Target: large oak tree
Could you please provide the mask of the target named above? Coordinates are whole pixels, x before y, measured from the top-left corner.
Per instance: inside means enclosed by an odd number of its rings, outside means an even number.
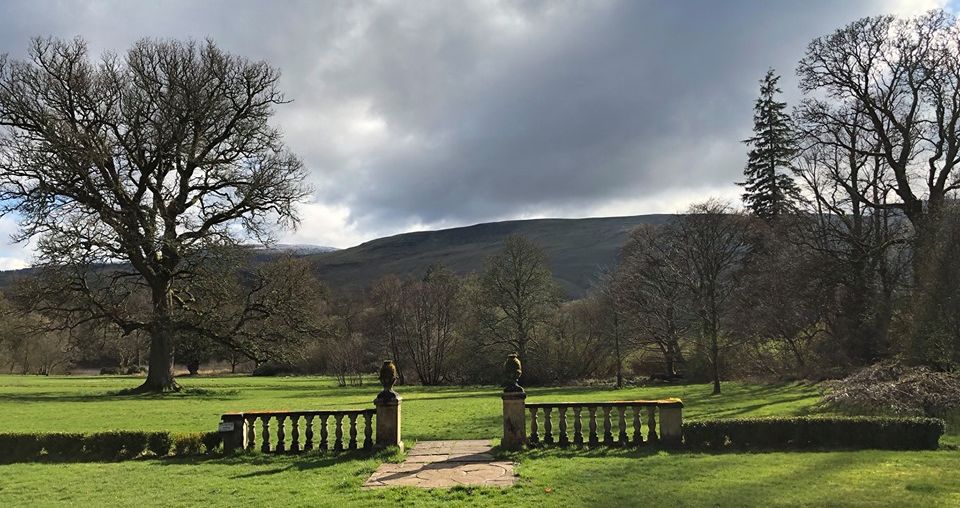
[[[280,132],[268,123],[276,106],[285,102],[277,86],[279,72],[264,62],[255,62],[223,52],[212,42],[141,40],[122,56],[108,53],[95,60],[82,40],[34,39],[26,61],[0,57],[0,209],[20,219],[19,240],[37,239],[37,264],[131,267],[112,279],[126,283],[132,278],[149,292],[150,310],[142,320],[120,311],[117,302],[102,302],[84,285],[82,275],[70,288],[87,297],[87,317],[110,320],[125,333],[146,332],[151,340],[148,377],[139,391],[178,390],[172,373],[171,356],[175,337],[183,331],[176,307],[191,300],[189,289],[177,284],[190,274],[191,260],[221,246],[251,239],[267,240],[276,227],[296,223],[295,203],[305,196],[303,164],[283,145]]]

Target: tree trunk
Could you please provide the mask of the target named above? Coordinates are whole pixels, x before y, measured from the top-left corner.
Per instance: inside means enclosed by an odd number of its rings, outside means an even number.
[[[151,341],[149,353],[147,378],[141,386],[135,389],[132,393],[152,393],[175,392],[180,391],[180,387],[174,379],[173,370],[173,332],[170,314],[172,301],[171,281],[168,280],[154,285],[152,293],[154,322],[150,331]]]
[[[719,395],[721,392],[720,376],[719,361],[719,349],[718,336],[715,327],[711,334],[711,352],[710,350],[711,357],[713,384],[713,395]]]
[[[616,388],[623,388],[623,356],[621,348],[621,340],[618,314],[614,310],[613,317],[615,349],[616,361]]]

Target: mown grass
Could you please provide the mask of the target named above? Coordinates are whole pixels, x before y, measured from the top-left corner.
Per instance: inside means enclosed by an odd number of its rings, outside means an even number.
[[[101,506],[105,505],[230,506],[613,506],[960,506],[960,452],[949,450],[930,452],[897,452],[887,451],[706,454],[641,450],[539,450],[514,454],[521,482],[511,489],[361,490],[360,485],[381,461],[401,459],[390,454],[280,457],[254,455],[226,458],[143,460],[112,463],[16,464],[0,466],[0,506]],[[30,377],[0,376],[0,412],[3,431],[94,431],[112,429],[199,431],[215,429],[221,413],[236,410],[369,407],[378,386],[339,388],[328,378],[259,378],[237,377],[183,379],[187,393],[155,397],[115,396],[116,391],[137,383],[133,377]],[[676,396],[685,399],[685,418],[785,415],[801,415],[815,411],[818,388],[800,384],[758,385],[727,383],[724,394],[714,398],[706,385],[611,390],[602,388],[545,388],[529,390],[529,401],[614,400]],[[501,432],[500,401],[496,387],[397,387],[403,398],[403,434],[408,445],[423,439],[494,438]],[[960,442],[952,426],[946,443]]]
[[[140,383],[138,378],[100,376],[86,377],[73,376],[53,377],[0,376],[0,408],[6,432],[28,431],[37,432],[69,431],[88,432],[107,430],[161,430],[187,432],[216,430],[221,413],[248,410],[370,408],[380,385],[371,384],[357,387],[338,387],[333,379],[316,377],[255,378],[247,377],[181,378],[186,392],[159,396],[136,396],[118,395],[119,391]],[[598,387],[530,388],[527,400],[546,402],[569,400],[582,401],[627,400],[642,398],[680,397],[685,401],[685,418],[787,415],[807,414],[818,400],[816,387],[803,385],[756,385],[726,383],[722,397],[712,397],[707,385],[688,385],[616,390]],[[405,439],[477,439],[498,436],[502,428],[500,390],[495,387],[410,387],[396,387],[403,398],[403,430]]]

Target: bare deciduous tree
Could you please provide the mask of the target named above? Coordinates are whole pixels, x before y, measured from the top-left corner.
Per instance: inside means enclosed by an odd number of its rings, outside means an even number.
[[[285,101],[277,86],[279,72],[265,63],[249,61],[223,52],[213,43],[141,40],[122,57],[108,53],[94,63],[83,40],[35,39],[27,62],[0,57],[0,160],[0,211],[18,215],[21,240],[38,237],[38,259],[41,264],[87,266],[121,262],[133,270],[113,269],[115,281],[132,278],[149,289],[151,312],[141,319],[132,318],[111,302],[99,301],[97,292],[87,291],[81,278],[71,288],[86,295],[87,318],[108,319],[126,333],[142,330],[151,336],[148,378],[138,391],[153,392],[179,389],[170,367],[174,340],[181,327],[174,313],[184,288],[178,286],[186,260],[215,246],[232,243],[242,238],[268,239],[274,224],[286,225],[296,221],[294,203],[305,196],[302,163],[284,147],[279,131],[268,124],[275,106]]]
[[[886,336],[892,315],[895,291],[902,286],[907,272],[908,245],[911,233],[908,223],[896,209],[887,206],[896,195],[891,191],[896,185],[894,174],[881,156],[867,154],[880,143],[874,138],[868,117],[854,106],[843,109],[838,105],[830,116],[843,122],[823,122],[823,106],[807,103],[796,112],[804,135],[802,154],[796,159],[795,168],[805,194],[803,219],[796,220],[793,238],[799,247],[824,259],[825,265],[817,272],[823,276],[827,296],[833,296],[829,311],[824,316],[845,362],[858,366],[865,365],[881,357],[888,346]]]
[[[634,343],[641,348],[653,350],[663,358],[664,377],[671,379],[678,375],[678,364],[683,361],[680,340],[688,331],[690,321],[686,309],[685,294],[680,289],[679,274],[674,265],[676,248],[669,229],[662,230],[659,226],[641,225],[632,232],[622,251],[621,262],[613,285],[618,303],[627,317],[628,325]]]
[[[405,355],[402,348],[404,287],[401,279],[394,275],[387,275],[374,282],[370,294],[371,302],[374,308],[373,322],[371,325],[375,333],[382,338],[385,348],[392,359],[397,370],[398,383],[402,385],[406,383],[404,370],[405,362]]]
[[[487,267],[482,279],[478,309],[481,314],[480,320],[486,343],[505,346],[518,354],[522,362],[526,361],[537,335],[544,330],[559,302],[559,293],[547,264],[545,255],[542,249],[522,236],[512,235],[505,239],[502,250],[488,260]]]
[[[408,282],[404,287],[403,316],[403,335],[401,341],[412,362],[422,385],[438,385],[446,380],[449,356],[459,336],[457,329],[462,311],[461,283],[453,273],[443,267],[435,266],[429,269],[423,279]]]
[[[890,170],[892,183],[888,190],[898,199],[884,199],[853,186],[862,201],[874,208],[902,210],[917,231],[919,247],[923,245],[928,227],[933,227],[949,194],[960,189],[960,128],[960,30],[953,16],[940,9],[912,19],[898,19],[892,16],[868,17],[854,22],[828,36],[818,38],[811,42],[798,68],[802,89],[812,96],[805,101],[806,119],[825,126],[831,132],[862,125],[852,115],[862,115],[864,132],[870,143],[854,143],[862,137],[836,137],[833,142],[859,156],[879,158]]]
[[[667,226],[669,234],[676,236],[673,266],[679,280],[692,299],[693,307],[700,328],[698,336],[701,346],[706,352],[710,363],[714,394],[720,394],[720,365],[722,352],[740,343],[740,338],[728,333],[731,328],[729,321],[734,295],[740,288],[740,282],[752,251],[750,218],[734,212],[729,206],[712,201],[691,206],[686,213]]]

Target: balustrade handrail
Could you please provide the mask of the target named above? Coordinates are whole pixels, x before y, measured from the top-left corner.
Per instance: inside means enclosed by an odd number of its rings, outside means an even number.
[[[598,408],[603,407],[632,407],[636,406],[647,407],[667,407],[680,408],[684,407],[681,399],[663,399],[661,400],[645,400],[623,401],[611,401],[569,402],[547,402],[525,403],[526,408],[553,408],[562,406],[567,407],[594,407]]]
[[[315,416],[339,414],[353,414],[376,413],[376,408],[370,408],[368,409],[346,409],[324,410],[259,410],[225,413],[221,417],[254,416],[290,416],[294,415],[305,416]]]

